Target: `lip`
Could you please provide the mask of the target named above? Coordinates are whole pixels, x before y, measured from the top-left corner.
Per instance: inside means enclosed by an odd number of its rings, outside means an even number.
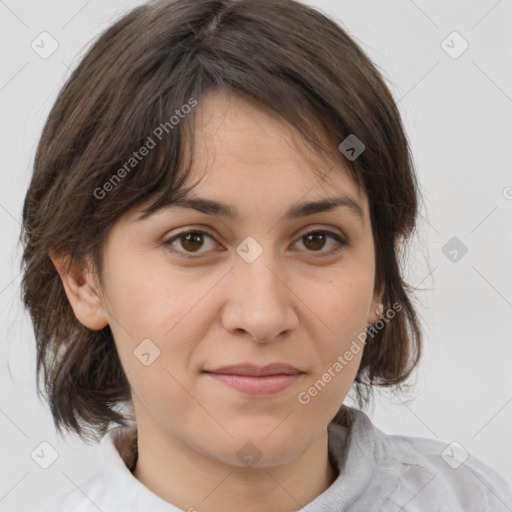
[[[207,376],[240,392],[253,396],[267,396],[274,395],[287,389],[300,379],[305,373],[293,366],[283,363],[275,363],[264,366],[258,366],[250,364],[233,365],[225,366],[209,371],[205,370],[204,372]]]
[[[281,375],[288,375],[305,373],[293,366],[286,363],[282,363],[276,362],[277,363],[268,364],[264,366],[260,366],[248,363],[244,363],[240,364],[223,366],[212,370],[205,370],[206,373],[235,375],[246,376],[258,376]]]

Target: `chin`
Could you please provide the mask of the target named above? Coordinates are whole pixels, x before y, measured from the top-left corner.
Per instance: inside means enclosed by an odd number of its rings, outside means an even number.
[[[281,466],[291,462],[297,458],[301,452],[301,447],[298,441],[285,432],[278,433],[277,429],[269,435],[260,433],[245,432],[237,436],[232,432],[234,437],[229,439],[226,446],[220,447],[221,452],[213,456],[227,464],[241,468],[256,469],[275,467]]]

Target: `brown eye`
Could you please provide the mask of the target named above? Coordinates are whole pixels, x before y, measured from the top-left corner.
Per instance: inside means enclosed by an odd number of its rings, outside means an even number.
[[[308,249],[315,251],[320,250],[325,246],[326,238],[325,234],[321,233],[313,233],[304,236],[303,238],[306,240],[305,245]]]
[[[318,252],[322,254],[330,254],[338,252],[349,244],[337,233],[331,231],[315,230],[302,235],[300,240],[304,240],[304,245],[309,252]],[[326,242],[329,238],[335,241],[334,248],[326,251],[321,250],[326,246]]]
[[[204,231],[198,230],[191,230],[179,233],[163,243],[168,246],[172,252],[181,253],[187,258],[187,253],[196,253],[207,252],[205,251],[199,251],[204,244],[204,239],[205,237],[213,240],[213,237]],[[177,249],[174,247],[174,243],[179,240],[180,241],[180,245],[183,250]]]
[[[196,252],[203,244],[202,238],[202,234],[193,232],[195,233],[190,233],[182,236],[181,246],[188,251]]]
[[[214,242],[213,236],[204,231],[195,229],[182,232],[175,235],[168,240],[163,242],[169,249],[170,251],[186,258],[193,258],[195,254],[199,255],[203,253],[207,253],[209,249],[201,250],[204,246],[206,237]],[[313,253],[317,253],[321,256],[334,254],[340,251],[345,247],[349,245],[339,234],[331,231],[321,230],[315,230],[304,234],[299,240],[303,241],[306,252]],[[330,250],[323,250],[328,244],[329,239],[333,240]],[[178,240],[181,248],[177,246]]]

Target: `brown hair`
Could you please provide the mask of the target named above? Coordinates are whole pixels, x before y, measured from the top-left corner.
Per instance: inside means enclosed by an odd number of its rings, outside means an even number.
[[[102,249],[110,229],[123,213],[151,199],[147,215],[171,203],[189,190],[182,187],[190,167],[184,163],[186,144],[193,144],[193,108],[186,116],[184,106],[200,99],[208,89],[217,88],[250,97],[288,121],[316,149],[336,156],[368,195],[376,258],[375,288],[383,291],[384,311],[400,303],[400,311],[378,331],[369,336],[354,384],[359,405],[365,407],[371,397],[373,386],[400,386],[418,364],[421,350],[421,329],[399,268],[401,243],[414,232],[419,194],[408,145],[398,109],[379,71],[343,28],[313,8],[293,0],[161,0],[136,7],[113,24],[94,42],[61,90],[47,120],[36,151],[32,177],[23,206],[23,260],[22,299],[31,316],[37,345],[37,393],[41,397],[40,371],[44,371],[43,385],[58,432],[65,428],[78,434],[84,440],[98,440],[108,429],[110,422],[125,424],[126,415],[118,408],[131,404],[130,388],[119,359],[109,325],[100,330],[89,330],[76,319],[58,274],[49,256],[49,250],[64,251],[72,261],[86,262],[90,256],[102,284]],[[349,158],[336,147],[353,133],[366,147],[356,159]],[[150,137],[157,145],[129,170],[126,165],[137,149],[149,144]],[[343,406],[334,421],[347,422]]]

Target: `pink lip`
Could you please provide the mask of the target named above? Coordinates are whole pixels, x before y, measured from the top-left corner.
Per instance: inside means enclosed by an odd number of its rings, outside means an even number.
[[[289,387],[300,378],[302,374],[285,374],[261,376],[253,376],[226,374],[210,373],[206,373],[215,379],[241,392],[252,395],[266,395],[279,393]]]
[[[210,371],[205,371],[206,374],[232,388],[247,394],[254,395],[270,395],[278,393],[286,389],[296,382],[305,373],[290,365],[282,363],[275,363],[264,366],[257,366],[249,364],[235,365],[226,366]]]
[[[302,371],[295,367],[285,363],[274,363],[263,366],[259,366],[248,363],[241,363],[243,364],[232,365],[228,365],[211,370],[205,370],[207,373],[212,373],[253,376],[260,376],[284,374],[294,374],[303,373]]]

